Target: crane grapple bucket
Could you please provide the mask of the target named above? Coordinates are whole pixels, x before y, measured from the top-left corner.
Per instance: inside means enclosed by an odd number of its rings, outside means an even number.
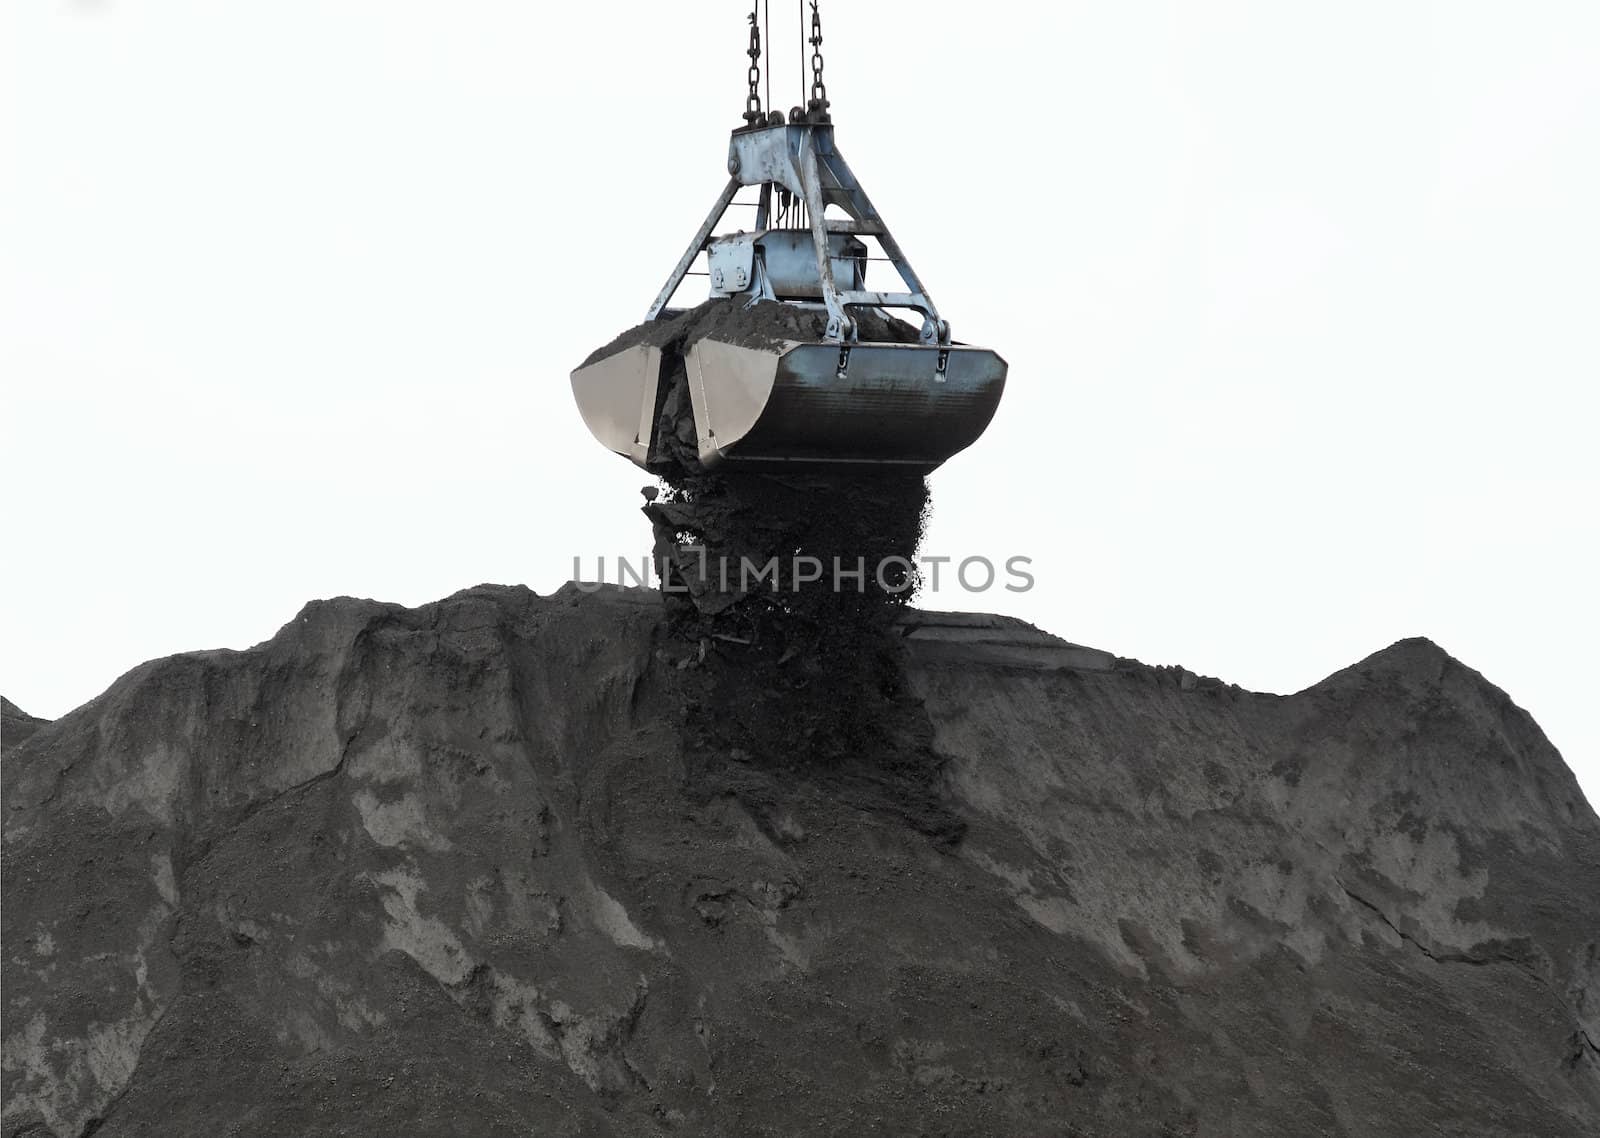
[[[742,343],[707,335],[679,352],[640,342],[599,357],[572,373],[573,392],[586,425],[610,449],[649,470],[663,451],[660,433],[674,428],[661,414],[665,395],[680,365],[692,412],[693,443],[700,465],[709,468],[726,463],[741,467],[798,468],[882,464],[931,470],[975,441],[993,418],[1004,387],[1007,365],[996,353],[982,348],[894,343],[837,344],[783,340]]]
[[[687,462],[787,469],[877,464],[931,470],[976,441],[995,414],[1005,383],[1007,364],[993,351],[956,343],[930,296],[836,145],[825,97],[790,115],[751,113],[730,138],[727,166],[730,178],[641,324],[585,363],[571,375],[574,393],[587,426],[609,449],[656,473]],[[711,300],[688,313],[666,307],[700,257],[711,287]],[[733,204],[755,208],[753,230],[713,235]],[[887,263],[898,277],[897,291],[883,291],[869,283],[869,262]],[[920,314],[920,328],[888,316],[896,310]],[[746,186],[758,191],[756,201],[734,201]]]

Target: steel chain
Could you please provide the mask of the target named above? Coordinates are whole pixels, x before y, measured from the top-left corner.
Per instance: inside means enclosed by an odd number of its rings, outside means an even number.
[[[811,63],[813,77],[810,98],[810,109],[825,113],[829,105],[826,88],[823,77],[824,62],[821,50],[823,39],[820,19],[819,0],[811,0],[812,22],[812,34],[809,42],[813,48]]]
[[[750,14],[750,46],[747,53],[751,61],[748,74],[749,90],[744,118],[748,123],[753,125],[764,118],[759,87],[761,76],[760,60],[762,52],[761,36],[758,21],[759,4]]]

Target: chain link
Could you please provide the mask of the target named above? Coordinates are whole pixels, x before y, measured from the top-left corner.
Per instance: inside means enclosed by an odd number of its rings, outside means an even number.
[[[821,50],[823,40],[820,17],[819,0],[811,0],[812,23],[812,34],[809,42],[813,49],[811,58],[812,82],[809,105],[811,111],[825,117],[829,104],[823,76],[824,62]]]
[[[751,61],[748,73],[749,89],[744,117],[748,125],[754,125],[764,120],[760,90],[761,71],[760,60],[762,52],[761,35],[758,22],[759,4],[757,3],[749,18],[750,22],[750,46],[747,53]]]

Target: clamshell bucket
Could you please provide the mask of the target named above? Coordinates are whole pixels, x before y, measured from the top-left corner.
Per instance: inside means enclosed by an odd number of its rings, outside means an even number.
[[[994,351],[957,344],[922,283],[837,147],[826,109],[814,107],[800,117],[761,119],[732,133],[727,164],[730,179],[639,327],[622,338],[633,342],[575,370],[572,385],[583,419],[604,446],[649,470],[662,459],[662,419],[676,436],[670,449],[680,458],[688,427],[679,402],[663,417],[669,384],[682,366],[693,415],[699,463],[781,468],[885,464],[931,470],[976,441],[996,413],[1008,367]],[[680,327],[667,307],[697,257],[705,256],[713,302],[728,306],[706,316],[715,326]],[[757,188],[755,230],[712,236],[740,189]],[[904,291],[880,291],[867,286],[870,261],[892,264]],[[891,310],[920,313],[921,328],[905,326],[907,342],[896,342],[885,321]],[[882,256],[871,256],[865,240],[875,242]]]
[[[793,469],[824,466],[886,464],[930,470],[973,443],[992,420],[1004,388],[1007,364],[992,350],[955,345],[948,347],[887,343],[839,344],[784,342],[758,348],[706,337],[693,344],[683,356],[701,464]],[[660,348],[640,343],[574,371],[571,382],[581,415],[599,442],[642,467],[650,469],[666,358]]]

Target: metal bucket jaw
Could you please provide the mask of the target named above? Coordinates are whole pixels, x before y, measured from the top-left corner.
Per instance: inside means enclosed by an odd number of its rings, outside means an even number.
[[[663,353],[659,347],[639,343],[574,370],[571,376],[573,391],[582,418],[596,439],[609,449],[643,467],[647,467],[654,426],[657,392],[661,380]]]

